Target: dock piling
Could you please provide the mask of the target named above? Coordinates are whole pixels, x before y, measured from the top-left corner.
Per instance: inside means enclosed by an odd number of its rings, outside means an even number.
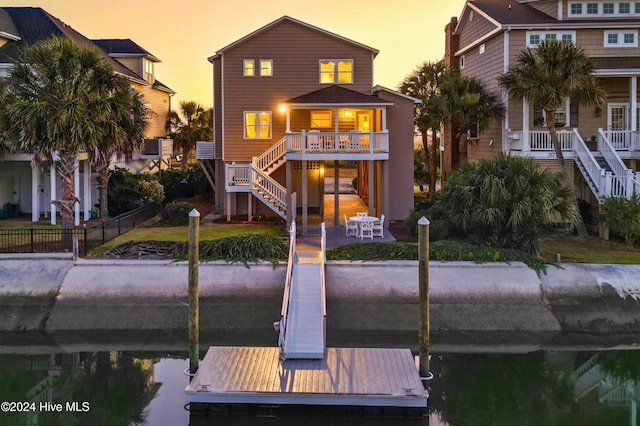
[[[419,303],[420,317],[419,340],[419,372],[421,377],[425,377],[430,376],[429,367],[430,336],[429,313],[429,228],[430,222],[423,216],[418,221],[418,238],[419,282]]]
[[[199,282],[198,270],[199,264],[199,223],[200,213],[194,208],[189,214],[189,229],[188,252],[188,300],[189,312],[188,317],[190,373],[194,374],[197,372],[199,364]]]

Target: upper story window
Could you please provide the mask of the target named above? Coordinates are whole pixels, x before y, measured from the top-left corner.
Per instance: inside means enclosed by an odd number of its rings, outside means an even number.
[[[569,41],[575,44],[575,31],[564,31],[560,32],[546,31],[538,31],[534,32],[527,32],[527,47],[537,47],[542,40],[562,40]]]
[[[260,59],[259,63],[260,65],[260,76],[273,76],[273,60],[271,59]]]
[[[622,31],[604,31],[604,47],[638,47],[638,30],[624,30]]]
[[[353,60],[342,59],[344,60],[320,60],[320,84],[350,84],[354,82],[353,73]]]
[[[244,111],[244,139],[271,139],[271,111]]]
[[[243,60],[243,76],[247,77],[251,77],[255,76],[255,61],[252,59],[247,59]]]
[[[147,82],[152,83],[154,82],[154,63],[151,61],[147,59],[143,59],[143,66],[144,78]]]
[[[640,16],[640,2],[635,2],[623,1],[598,3],[596,2],[583,2],[577,1],[575,2],[569,2],[568,15],[570,17],[578,17],[587,16],[591,17],[632,16]]]

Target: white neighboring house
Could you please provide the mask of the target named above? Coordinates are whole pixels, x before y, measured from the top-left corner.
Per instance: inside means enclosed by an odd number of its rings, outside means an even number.
[[[147,106],[153,113],[149,119],[146,142],[141,152],[135,154],[132,162],[113,164],[137,172],[154,172],[168,167],[173,153],[172,141],[166,137],[165,123],[170,109],[170,101],[174,91],[155,79],[154,67],[160,60],[131,40],[123,39],[90,40],[41,8],[25,7],[0,7],[0,75],[6,76],[12,59],[16,58],[19,52],[27,46],[52,37],[66,37],[81,46],[92,45],[102,50],[116,73],[128,77],[133,88],[143,95]],[[56,172],[55,163],[43,170],[31,167],[32,153],[14,153],[0,158],[0,208],[9,203],[19,203],[22,212],[31,214],[32,222],[38,222],[41,217],[49,218],[52,224],[56,224],[56,209],[50,201],[58,199],[62,192],[60,179]],[[80,153],[74,179],[74,190],[80,201],[75,208],[75,225],[79,226],[82,212],[83,220],[90,219],[90,211],[97,200],[96,180],[86,153]]]

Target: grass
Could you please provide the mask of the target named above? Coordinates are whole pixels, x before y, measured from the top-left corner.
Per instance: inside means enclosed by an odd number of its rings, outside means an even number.
[[[156,226],[152,227],[135,228],[92,250],[93,254],[98,254],[124,243],[131,241],[158,241],[181,242],[187,242],[188,238],[188,226],[177,226],[169,227]],[[269,225],[239,224],[218,224],[211,226],[200,226],[200,241],[204,241],[218,239],[243,234],[259,234],[276,235],[284,233],[284,228],[280,226]]]
[[[541,246],[543,258],[548,261],[556,262],[556,255],[560,254],[562,262],[594,263],[609,264],[640,264],[640,250],[617,241],[608,241],[593,237],[586,240],[581,239],[577,236],[564,234],[554,234],[545,237],[542,241]]]

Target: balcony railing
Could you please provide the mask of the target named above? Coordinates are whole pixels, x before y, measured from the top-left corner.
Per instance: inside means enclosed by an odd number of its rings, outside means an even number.
[[[387,131],[381,132],[360,132],[356,131],[346,132],[329,132],[304,131],[297,133],[288,133],[286,136],[286,152],[314,153],[389,153],[389,135]]]
[[[640,151],[640,132],[636,131],[626,130],[602,130],[602,132],[610,142],[616,151]]]

